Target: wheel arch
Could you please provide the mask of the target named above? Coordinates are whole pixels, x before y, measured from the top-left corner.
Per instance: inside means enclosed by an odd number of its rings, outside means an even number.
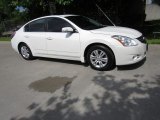
[[[18,51],[20,54],[20,46],[24,44],[28,47],[29,47],[29,48],[32,54],[32,51],[28,44],[24,42],[19,42],[18,47]]]
[[[108,45],[101,43],[92,43],[90,44],[85,48],[83,56],[85,60],[86,63],[87,61],[87,53],[90,48],[94,46],[99,45],[103,46],[109,49],[113,54],[115,62],[116,62],[115,55],[113,51]]]

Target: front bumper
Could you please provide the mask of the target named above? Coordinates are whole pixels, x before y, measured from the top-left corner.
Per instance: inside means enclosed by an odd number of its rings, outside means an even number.
[[[116,53],[115,55],[116,61],[116,65],[128,65],[136,63],[142,60],[146,57],[147,49],[148,49],[148,45],[143,43],[142,43],[137,46],[127,47],[121,46],[117,47]]]

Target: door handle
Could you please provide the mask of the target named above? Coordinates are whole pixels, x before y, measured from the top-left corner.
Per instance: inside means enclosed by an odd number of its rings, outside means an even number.
[[[30,37],[26,35],[23,37],[28,38]]]
[[[53,40],[53,38],[49,37],[45,39],[49,40]]]

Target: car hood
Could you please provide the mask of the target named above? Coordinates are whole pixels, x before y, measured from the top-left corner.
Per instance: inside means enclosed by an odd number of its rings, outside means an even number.
[[[138,31],[130,28],[123,27],[109,26],[108,27],[100,28],[101,29],[90,30],[92,33],[99,34],[116,35],[120,35],[125,36],[132,38],[137,38],[141,36],[143,34]]]

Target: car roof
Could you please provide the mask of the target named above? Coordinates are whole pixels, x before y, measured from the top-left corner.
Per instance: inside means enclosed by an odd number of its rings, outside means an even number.
[[[70,14],[66,14],[64,15],[55,15],[43,16],[32,20],[26,23],[24,26],[29,23],[36,20],[49,17],[58,17],[63,18],[71,16],[77,16],[79,15]]]
[[[40,17],[40,18],[53,17],[59,17],[63,18],[71,16],[77,16],[79,15],[70,14],[66,14],[64,15],[52,15]]]

